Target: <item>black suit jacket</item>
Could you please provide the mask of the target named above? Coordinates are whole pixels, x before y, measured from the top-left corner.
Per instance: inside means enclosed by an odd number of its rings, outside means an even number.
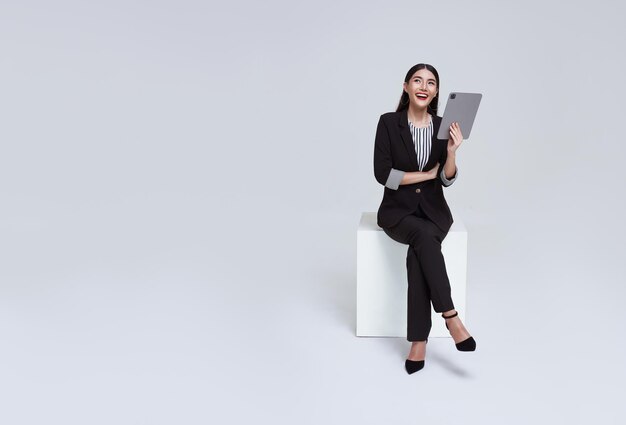
[[[436,138],[441,122],[441,117],[432,116],[434,130],[430,155],[423,171],[429,171],[439,161],[439,166],[436,178],[415,184],[401,185],[396,190],[385,187],[382,201],[379,208],[377,217],[378,225],[383,228],[391,227],[398,223],[404,217],[415,212],[419,206],[427,216],[433,222],[443,231],[447,233],[452,225],[453,219],[441,187],[446,185],[441,179],[440,174],[447,158],[447,145],[448,141]],[[392,112],[381,115],[376,131],[374,155],[374,172],[376,180],[381,184],[385,186],[392,168],[407,172],[419,171],[417,160],[417,156],[408,123],[407,110]]]

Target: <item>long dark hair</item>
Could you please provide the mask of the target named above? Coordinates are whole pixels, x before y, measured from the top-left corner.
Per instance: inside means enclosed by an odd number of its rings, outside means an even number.
[[[426,69],[433,73],[435,77],[438,91],[436,96],[432,100],[428,106],[427,110],[431,115],[435,116],[437,115],[439,99],[440,85],[439,75],[436,69],[432,65],[423,63],[419,63],[410,68],[405,77],[404,82],[408,83],[410,79],[414,73],[421,69]],[[409,103],[409,94],[403,90],[396,112],[403,110],[408,109]]]

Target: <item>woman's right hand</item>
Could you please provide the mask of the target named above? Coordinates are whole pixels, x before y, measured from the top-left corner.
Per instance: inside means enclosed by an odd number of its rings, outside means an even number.
[[[432,169],[427,171],[423,171],[405,172],[399,185],[405,185],[418,183],[429,180],[437,178],[437,171],[439,166],[438,162]]]

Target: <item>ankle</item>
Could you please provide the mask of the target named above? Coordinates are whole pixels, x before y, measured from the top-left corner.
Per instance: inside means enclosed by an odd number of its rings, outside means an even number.
[[[445,319],[456,317],[458,317],[457,315],[457,311],[454,309],[448,311],[442,312],[442,316]],[[451,317],[452,316],[454,317]]]

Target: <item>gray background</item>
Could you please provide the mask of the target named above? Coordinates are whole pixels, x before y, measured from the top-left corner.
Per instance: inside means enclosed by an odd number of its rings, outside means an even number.
[[[624,154],[623,100],[625,88],[623,7],[616,1],[574,2],[433,2],[281,1],[216,3],[196,1],[3,1],[0,5],[1,116],[0,193],[0,422],[8,424],[61,424],[356,423],[582,423],[624,423],[626,411],[621,399],[626,371],[623,323],[625,212],[622,165]],[[373,142],[378,115],[396,108],[406,71],[417,62],[433,63],[440,72],[442,100],[451,91],[482,92],[484,98],[471,136],[458,151],[459,179],[445,192],[455,218],[465,223],[469,233],[467,326],[479,344],[476,353],[457,353],[450,338],[433,338],[428,345],[426,369],[409,377],[402,368],[410,344],[402,338],[359,338],[355,337],[356,230],[361,211],[377,211],[383,189],[373,178]]]

